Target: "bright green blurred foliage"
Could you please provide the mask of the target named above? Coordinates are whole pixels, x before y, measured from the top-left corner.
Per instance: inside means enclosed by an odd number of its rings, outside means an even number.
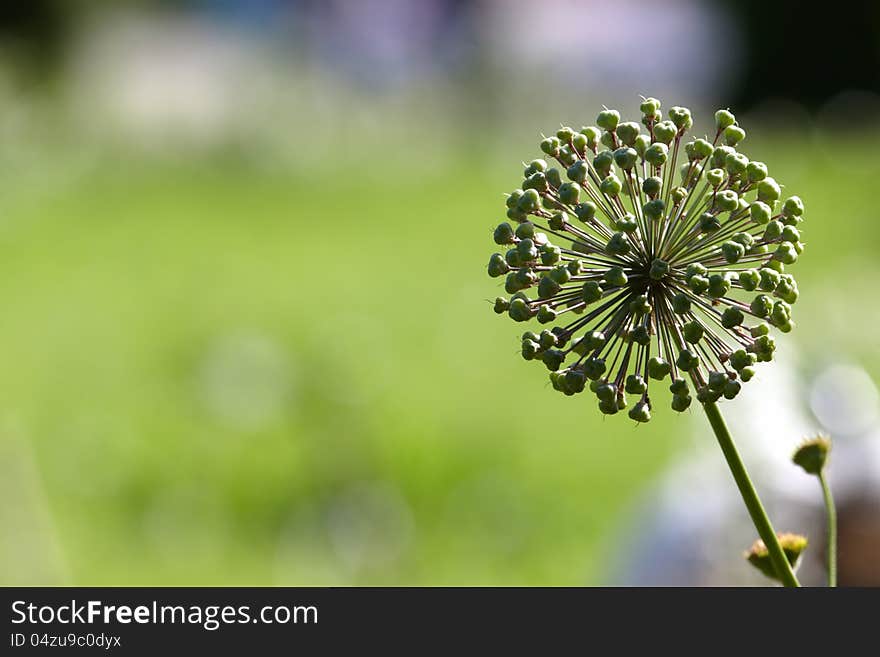
[[[401,165],[352,177],[352,162],[317,165],[306,174],[264,173],[244,165],[212,162],[109,161],[49,195],[38,187],[16,196],[0,220],[0,515],[5,532],[0,584],[580,584],[606,581],[609,535],[628,506],[685,442],[692,426],[661,405],[650,427],[638,427],[624,418],[604,419],[584,402],[555,395],[518,354],[518,332],[490,309],[496,283],[483,273],[492,228],[503,216],[503,193],[519,179],[517,159],[476,160],[463,150],[428,173]],[[831,346],[850,351],[876,378],[879,363],[871,315],[851,317],[853,296],[874,294],[879,277],[880,222],[876,207],[876,145],[837,145],[829,158],[825,145],[756,139],[749,152],[764,160],[808,206],[803,234],[808,251],[797,266],[801,296],[797,339],[806,354]]]

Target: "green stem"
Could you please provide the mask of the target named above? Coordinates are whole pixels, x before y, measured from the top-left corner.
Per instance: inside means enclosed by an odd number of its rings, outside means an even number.
[[[800,585],[779,542],[777,535],[764,509],[738,452],[718,406],[715,402],[705,402],[703,407],[724,455],[757,531],[768,550],[771,561],[784,586],[789,587],[799,587]]]
[[[836,511],[832,494],[823,470],[818,476],[822,489],[827,516],[828,533],[827,538],[827,557],[828,587],[837,587],[837,522]]]

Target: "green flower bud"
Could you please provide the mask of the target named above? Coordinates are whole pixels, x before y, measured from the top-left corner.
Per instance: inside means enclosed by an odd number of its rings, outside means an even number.
[[[704,334],[704,326],[697,320],[693,320],[686,323],[682,328],[682,335],[687,342],[694,344],[698,343]]]
[[[581,188],[577,183],[571,182],[561,184],[558,191],[558,192],[561,203],[572,205],[578,203]]]
[[[714,168],[707,171],[706,176],[707,181],[711,186],[716,188],[722,184],[724,180],[725,175],[723,170],[719,168]]]
[[[533,315],[531,308],[527,302],[521,298],[512,298],[508,311],[509,316],[515,321],[520,322],[529,320]]]
[[[738,126],[732,125],[725,128],[723,135],[725,142],[728,146],[735,146],[745,138],[746,134],[744,130]]]
[[[651,417],[650,412],[650,408],[647,402],[639,402],[629,411],[628,416],[632,419],[638,422],[643,423],[650,421]]]
[[[561,147],[561,143],[559,139],[555,137],[550,137],[544,139],[540,144],[540,148],[544,153],[553,157],[558,156]]]
[[[654,143],[645,150],[644,160],[653,166],[659,167],[666,163],[668,156],[668,148],[665,144],[659,143]]]
[[[583,284],[582,293],[582,298],[585,303],[588,304],[592,303],[601,299],[603,294],[603,289],[597,281],[588,281]]]
[[[674,395],[679,396],[687,396],[689,393],[689,389],[687,381],[683,378],[675,378],[672,382],[669,387],[669,391]]]
[[[792,196],[785,200],[782,209],[782,214],[787,217],[798,217],[802,216],[804,209],[804,205],[801,199],[797,196]]]
[[[488,273],[490,277],[499,277],[509,272],[510,268],[503,256],[499,253],[493,253],[488,264]]]
[[[614,174],[610,174],[601,181],[600,186],[600,190],[602,193],[611,197],[616,197],[620,192],[622,188],[621,182]]]
[[[734,307],[728,307],[722,314],[721,322],[724,327],[728,329],[731,329],[742,324],[745,318],[743,313],[738,309]]]
[[[648,196],[652,198],[658,196],[662,189],[662,180],[658,177],[647,177],[642,184],[642,191]]]
[[[722,244],[721,249],[723,255],[727,263],[732,264],[738,262],[740,258],[744,256],[746,249],[742,244],[731,240]]]
[[[822,471],[827,461],[828,455],[831,449],[831,441],[826,437],[820,435],[806,441],[801,444],[795,452],[792,458],[793,462],[809,474],[815,475],[819,475]]]
[[[751,302],[750,307],[751,312],[756,316],[762,318],[767,318],[771,313],[773,306],[773,301],[769,296],[761,294],[756,296],[754,300]]]
[[[611,171],[614,161],[614,156],[612,151],[608,150],[609,151],[603,151],[597,154],[593,160],[593,167],[596,171],[599,177],[602,178],[607,177]]]
[[[657,380],[661,380],[670,374],[671,370],[670,364],[661,358],[655,356],[650,358],[648,362],[648,374],[650,378]]]
[[[670,269],[669,263],[664,260],[656,258],[652,261],[649,273],[650,278],[654,280],[661,280],[665,275],[669,273]]]
[[[668,111],[668,115],[671,120],[679,130],[688,130],[693,124],[691,113],[688,108],[678,106],[674,106]]]
[[[691,302],[685,293],[679,292],[672,297],[671,303],[673,310],[676,314],[685,314],[691,311]]]
[[[769,555],[769,551],[763,541],[758,539],[744,555],[748,561],[770,579],[781,581]],[[781,534],[777,536],[786,558],[792,568],[796,568],[801,555],[806,548],[808,542],[805,536],[794,534]]]
[[[746,172],[749,182],[755,183],[765,179],[768,174],[768,168],[763,162],[751,161],[747,167]]]
[[[630,251],[631,247],[630,243],[625,233],[621,232],[616,232],[606,245],[605,250],[609,255],[625,255]]]
[[[715,232],[721,228],[721,223],[717,216],[708,212],[700,214],[699,221],[699,228],[702,233],[710,233]]]
[[[648,220],[658,221],[663,218],[664,214],[665,206],[664,202],[660,199],[655,199],[643,204],[643,211],[644,215]]]
[[[621,267],[617,266],[613,266],[606,271],[604,276],[604,280],[609,286],[618,287],[622,287],[626,285],[628,278]]]
[[[740,284],[745,291],[752,291],[756,289],[760,281],[760,275],[758,271],[754,269],[740,271],[738,278]]]
[[[736,192],[728,189],[728,190],[719,191],[715,197],[715,207],[722,211],[733,211],[737,209],[739,198]]]
[[[524,191],[517,204],[517,209],[522,212],[529,213],[537,210],[540,206],[540,195],[536,189],[529,189]]]
[[[709,296],[713,298],[723,298],[730,290],[731,284],[729,279],[725,276],[721,274],[713,274],[708,278],[709,285],[707,289]]]
[[[772,203],[778,200],[781,194],[781,190],[778,184],[773,178],[767,177],[759,182],[757,185],[757,190],[758,200],[770,203]]]
[[[627,147],[622,147],[615,150],[613,154],[616,165],[625,171],[628,171],[634,167],[638,160],[638,153],[633,148]]]
[[[736,120],[734,114],[725,109],[720,109],[715,112],[715,119],[716,131],[721,132],[733,125],[734,125]]]
[[[582,160],[578,160],[566,169],[566,173],[569,179],[578,183],[582,183],[587,179],[589,171],[587,163]]]
[[[684,371],[690,371],[698,367],[700,361],[698,356],[687,348],[680,351],[680,352],[676,361],[677,366]]]

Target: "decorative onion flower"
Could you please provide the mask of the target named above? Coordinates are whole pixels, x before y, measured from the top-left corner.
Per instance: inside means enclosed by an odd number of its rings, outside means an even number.
[[[618,111],[605,109],[599,113],[595,125],[576,130],[565,126],[539,144],[545,156],[526,164],[523,184],[507,196],[507,221],[494,228],[494,242],[503,248],[489,259],[488,274],[503,279],[506,294],[495,299],[494,310],[519,322],[535,321],[542,326],[522,334],[522,357],[545,364],[555,390],[570,396],[589,390],[597,399],[600,412],[611,415],[629,407],[628,416],[641,423],[650,420],[652,385],[669,389],[672,409],[681,412],[691,405],[693,393],[703,404],[733,398],[754,375],[756,363],[771,360],[776,346],[770,328],[788,333],[793,327],[791,307],[799,296],[796,281],[786,270],[804,250],[798,227],[805,207],[796,195],[782,200],[782,190],[763,162],[751,160],[737,148],[747,135],[727,109],[716,112],[714,136],[690,139],[691,111],[672,106],[663,120],[660,101],[650,98],[641,103],[642,122],[622,122]]]

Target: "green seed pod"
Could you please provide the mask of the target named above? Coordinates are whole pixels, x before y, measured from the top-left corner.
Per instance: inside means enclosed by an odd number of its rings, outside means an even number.
[[[769,203],[773,203],[779,199],[781,194],[781,190],[778,184],[773,178],[768,177],[757,183],[757,190],[758,200]]]
[[[657,380],[661,380],[670,374],[671,370],[670,364],[661,358],[657,357],[650,357],[648,364],[648,373],[650,378]]]
[[[593,167],[596,171],[599,177],[602,178],[606,177],[610,174],[614,161],[614,157],[613,152],[609,150],[610,151],[603,151],[597,154],[593,160]]]
[[[693,320],[686,323],[682,328],[682,334],[686,342],[694,344],[698,343],[704,335],[704,326],[697,320]]]
[[[658,221],[663,218],[665,207],[663,200],[659,199],[655,199],[643,204],[643,211],[644,215],[648,220]]]
[[[679,396],[684,396],[689,395],[689,388],[686,379],[682,378],[675,378],[672,382],[669,387],[669,391],[674,395]]]
[[[638,153],[633,148],[627,147],[622,147],[614,150],[614,160],[618,167],[625,171],[629,171],[634,167],[638,160]]]
[[[719,191],[715,197],[715,207],[721,211],[733,211],[737,209],[739,198],[736,192],[728,189],[728,190]]]
[[[699,228],[702,233],[710,233],[715,232],[721,228],[721,223],[717,216],[711,213],[707,212],[701,214],[699,218]]]
[[[606,109],[598,114],[596,122],[597,125],[604,130],[613,132],[618,126],[620,119],[620,113],[615,110]]]
[[[570,281],[571,276],[566,266],[562,265],[563,266],[558,266],[553,269],[548,273],[549,277],[561,285],[562,285]]]
[[[627,233],[635,232],[638,228],[638,223],[635,217],[631,213],[627,213],[623,217],[613,220],[613,226],[618,230]]]
[[[620,409],[618,407],[616,400],[612,400],[610,401],[600,401],[598,405],[599,410],[604,414],[608,415],[612,415],[618,413]]]
[[[521,289],[525,289],[534,284],[537,280],[537,276],[529,267],[521,267],[514,275],[516,280]]]
[[[548,305],[542,305],[539,310],[536,316],[539,323],[542,324],[547,324],[552,322],[556,320],[558,313]]]
[[[665,144],[659,143],[654,143],[646,149],[644,157],[645,161],[656,167],[660,167],[665,164],[668,158],[668,148]]]
[[[756,223],[762,225],[767,224],[771,221],[772,210],[766,203],[759,201],[755,201],[750,204],[749,209],[751,219]]]
[[[689,142],[685,145],[685,150],[689,161],[694,162],[700,161],[710,156],[714,150],[711,143],[704,139],[696,139],[695,141]]]
[[[738,176],[744,173],[749,163],[748,157],[740,153],[734,153],[728,155],[725,162],[725,167],[728,173],[732,176]]]
[[[802,216],[804,209],[804,205],[801,199],[797,196],[792,196],[785,200],[782,209],[782,214],[787,217],[798,217]]]
[[[671,303],[673,310],[676,314],[685,314],[691,311],[691,302],[685,293],[679,292],[672,297]]]
[[[744,130],[738,126],[732,125],[725,128],[723,135],[725,142],[728,146],[735,146],[745,138],[746,134]]]
[[[617,125],[616,133],[621,142],[627,146],[632,146],[640,133],[640,124],[633,122],[624,122]]]
[[[490,277],[498,277],[508,273],[510,269],[504,257],[499,253],[493,253],[488,264],[488,273]]]
[[[727,156],[736,152],[732,147],[722,145],[714,148],[710,161],[710,166],[714,168],[721,169],[725,167]]]
[[[629,306],[630,312],[637,316],[646,315],[651,313],[652,307],[646,294],[639,294],[630,302]]]
[[[750,334],[752,338],[755,338],[769,334],[769,325],[765,323],[762,323],[750,328]]]
[[[529,320],[533,315],[531,308],[527,302],[521,298],[512,298],[508,311],[509,316],[515,321],[521,322]]]
[[[536,342],[529,340],[523,340],[521,348],[521,354],[523,358],[528,361],[534,360],[540,352],[540,346]]]
[[[670,121],[663,121],[658,123],[654,127],[654,136],[655,142],[667,145],[674,139],[678,131],[677,127]]]
[[[742,387],[740,382],[732,379],[728,379],[723,389],[723,395],[725,399],[730,400],[734,399],[739,393]]]
[[[680,396],[682,395],[673,395],[671,402],[671,409],[677,412],[682,412],[688,409],[692,401],[692,397],[689,395]]]
[[[577,153],[585,153],[589,147],[589,143],[587,138],[584,134],[580,133],[575,133],[571,140],[571,144],[574,149]]]
[[[745,255],[746,248],[741,244],[731,240],[722,244],[721,249],[723,255],[727,263],[733,264],[739,261],[739,259]]]
[[[537,340],[542,349],[547,349],[558,346],[556,336],[549,330],[546,329],[541,331],[540,335]]]
[[[580,132],[586,137],[588,148],[595,151],[599,143],[601,136],[601,131],[598,127],[592,126],[584,126]]]
[[[603,278],[607,285],[614,287],[622,287],[627,284],[628,278],[621,267],[617,266],[613,266],[606,271]]]
[[[507,312],[510,304],[508,300],[504,297],[499,296],[495,299],[493,307],[495,314],[503,314]]]
[[[774,253],[773,258],[787,265],[795,263],[799,255],[795,246],[789,242],[781,242]]]
[[[609,255],[625,255],[630,251],[631,247],[630,243],[625,233],[621,232],[616,232],[606,245],[605,250]]]
[[[512,193],[507,196],[506,201],[506,205],[508,209],[513,209],[517,208],[519,201],[523,194],[523,189],[515,189]]]
[[[559,140],[564,144],[570,142],[574,136],[575,133],[573,129],[569,127],[560,127],[557,131],[556,135]]]
[[[651,198],[658,196],[662,189],[662,180],[658,177],[647,177],[642,184],[642,189],[645,194]]]
[[[682,349],[677,358],[676,363],[679,368],[684,371],[690,371],[696,369],[699,365],[699,357],[694,353],[688,349]]]
[[[630,341],[643,346],[647,346],[650,342],[651,338],[647,328],[643,325],[638,325],[631,330],[627,336]]]
[[[651,143],[651,138],[647,135],[640,135],[632,146],[644,161],[646,151],[650,147]]]
[[[604,194],[611,197],[616,197],[620,192],[622,188],[621,182],[614,174],[610,174],[601,181],[600,186],[600,191]]]
[[[781,298],[788,303],[792,304],[796,302],[799,295],[796,283],[792,277],[783,275],[773,292],[774,296]]]
[[[682,131],[689,129],[693,124],[692,116],[690,111],[688,108],[677,106],[673,106],[668,112],[668,116],[678,129]]]
[[[819,475],[825,466],[829,454],[831,449],[831,440],[821,435],[808,440],[801,444],[795,452],[792,458],[793,462],[809,474],[815,475]]]
[[[673,189],[671,196],[674,204],[678,204],[682,202],[686,199],[688,194],[688,190],[680,186]]]
[[[740,372],[743,368],[749,367],[754,364],[755,360],[754,355],[742,349],[738,349],[731,353],[729,360],[730,367]]]
[[[730,291],[731,283],[727,277],[721,274],[713,274],[708,278],[709,285],[707,289],[709,296],[713,298],[722,298]]]
[[[617,391],[616,387],[607,383],[603,383],[596,387],[595,393],[599,401],[614,402],[616,409],[616,403]]]
[[[499,245],[514,243],[514,231],[509,223],[504,222],[504,223],[498,225],[494,231],[493,236],[494,242]]]
[[[578,160],[578,156],[570,146],[566,145],[561,148],[557,157],[561,164],[567,167],[573,164]]]
[[[570,391],[575,394],[583,392],[586,384],[586,376],[582,371],[575,369],[569,369],[565,375],[565,384]]]
[[[535,236],[535,227],[533,223],[528,221],[526,221],[519,224],[516,228],[515,233],[515,237],[521,240],[524,239],[533,239]]]
[[[538,287],[538,297],[542,299],[548,299],[556,295],[560,289],[560,284],[548,275],[545,275],[540,279]]]
[[[689,278],[687,282],[690,289],[697,295],[705,293],[709,288],[710,283],[707,277],[696,275]]]
[[[756,338],[751,348],[756,357],[759,362],[767,362],[771,360],[775,349],[775,342],[771,336],[767,335],[763,335]]]
[[[766,295],[760,294],[762,295],[757,295],[750,305],[751,312],[756,316],[762,318],[767,318],[771,313],[773,306],[773,302],[771,298]]]
[[[713,390],[706,385],[698,390],[697,395],[697,400],[704,404],[717,401],[721,396],[722,392]]]
[[[724,171],[720,168],[714,168],[707,171],[706,176],[707,181],[711,186],[716,188],[721,185],[724,181],[725,175]]]
[[[588,281],[583,284],[582,291],[582,299],[587,305],[601,299],[603,294],[603,289],[597,281]]]
[[[548,349],[539,356],[549,370],[554,371],[558,370],[565,359],[565,353],[556,349]]]
[[[688,265],[685,271],[685,278],[688,279],[693,276],[707,276],[709,272],[707,268],[703,264],[698,262],[695,262]]]
[[[710,390],[717,392],[722,391],[729,380],[728,374],[721,372],[713,371],[708,374],[708,386]]]
[[[768,174],[768,168],[763,162],[755,161],[750,161],[747,167],[746,172],[749,182],[755,183],[765,179]]]
[[[522,262],[527,262],[535,260],[538,256],[538,252],[534,242],[532,239],[527,238],[519,241],[516,247],[516,249],[520,257]]]
[[[652,261],[649,273],[650,278],[654,280],[660,280],[669,273],[670,269],[669,263],[664,260],[656,258]]]
[[[720,133],[730,126],[734,125],[736,120],[734,114],[725,109],[720,109],[715,112],[715,120],[716,130]]]
[[[651,418],[650,412],[650,408],[647,402],[639,402],[628,412],[628,416],[632,419],[638,422],[643,423],[649,422]]]
[[[578,183],[582,183],[587,179],[589,171],[587,163],[582,160],[578,160],[566,169],[566,173],[569,179]]]
[[[534,159],[527,165],[524,171],[524,177],[528,178],[528,177],[537,172],[545,172],[547,169],[547,162],[542,159]]]
[[[544,139],[540,144],[541,151],[552,157],[558,156],[561,147],[561,143],[559,139],[555,137],[550,137]]]
[[[522,259],[516,247],[507,251],[505,255],[505,259],[509,267],[514,268],[518,268],[523,265]]]
[[[560,170],[556,168],[549,168],[545,173],[545,177],[548,185],[554,189],[558,189],[558,187],[562,184],[562,180]]]
[[[731,237],[732,241],[740,244],[747,249],[752,247],[754,243],[754,238],[751,234],[744,232],[738,232]]]
[[[592,380],[597,380],[605,373],[606,369],[605,359],[597,357],[588,357],[583,362],[584,371],[588,378]]]
[[[785,325],[789,323],[791,319],[791,308],[787,303],[781,300],[777,300],[773,305],[769,320],[771,324],[778,326]]]
[[[800,240],[800,233],[794,226],[790,226],[786,225],[788,226],[784,226],[781,238],[784,241],[792,243],[798,243]]]
[[[593,203],[589,201],[585,201],[577,204],[574,209],[576,215],[580,221],[587,223],[594,219],[598,207]]]
[[[542,265],[553,265],[561,260],[562,253],[559,247],[549,244],[544,244],[540,250],[540,257]]]
[[[740,377],[743,382],[747,382],[751,380],[754,376],[756,372],[755,368],[750,366],[743,368],[740,372]]]
[[[738,279],[740,284],[745,291],[752,291],[756,289],[760,281],[760,275],[758,271],[754,269],[750,269],[739,272]]]
[[[637,374],[631,374],[626,377],[624,389],[628,394],[641,395],[647,390],[647,384],[641,376]]]
[[[767,223],[765,228],[763,238],[766,241],[773,241],[778,240],[781,236],[785,226],[778,221],[774,220]]]
[[[567,213],[563,211],[560,211],[553,214],[548,221],[548,226],[551,230],[558,231],[563,231],[565,227],[569,222]]]
[[[655,98],[650,97],[644,98],[640,106],[640,111],[645,115],[652,116],[659,111],[661,106],[661,102]]]
[[[578,203],[581,188],[577,183],[571,182],[563,183],[559,188],[558,192],[560,200],[563,204],[573,205]]]
[[[528,213],[535,211],[540,207],[540,196],[537,190],[533,189],[529,189],[524,191],[517,204],[517,209],[523,212]]]
[[[734,307],[728,307],[722,314],[721,322],[724,327],[728,329],[731,329],[742,324],[745,318],[742,312],[738,309]]]

